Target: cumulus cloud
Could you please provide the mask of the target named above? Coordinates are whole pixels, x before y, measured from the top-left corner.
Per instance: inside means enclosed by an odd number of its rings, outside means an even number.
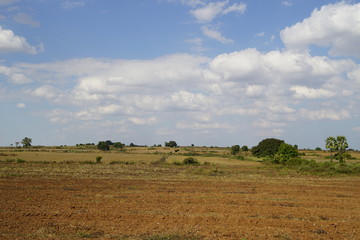
[[[36,47],[32,46],[28,43],[24,37],[19,36],[15,35],[13,31],[12,30],[4,29],[4,28],[0,26],[0,53],[22,52],[23,52],[31,54],[35,54],[38,52]]]
[[[312,44],[324,47],[329,47],[330,49],[329,54],[337,56],[351,56],[360,57],[360,50],[358,46],[360,35],[360,23],[359,19],[360,13],[360,3],[356,4],[351,4],[343,1],[335,4],[326,5],[313,11],[310,17],[301,22],[282,30],[280,35],[282,40],[288,49],[306,50]]]

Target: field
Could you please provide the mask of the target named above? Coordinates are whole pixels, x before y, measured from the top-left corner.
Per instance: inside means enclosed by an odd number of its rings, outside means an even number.
[[[125,151],[101,152],[92,148],[58,147],[47,147],[23,151],[12,148],[0,148],[0,239],[132,239],[136,240],[229,239],[360,239],[360,177],[356,175],[322,175],[300,174],[291,169],[266,166],[246,153],[243,160],[227,155],[230,149],[220,148],[179,148],[175,150],[168,148],[129,148]],[[320,161],[328,161],[328,152],[304,151],[306,157]],[[185,165],[181,162],[191,155],[200,162],[196,165]],[[353,161],[360,159],[359,153],[353,152]],[[96,156],[102,156],[101,163],[96,163]]]

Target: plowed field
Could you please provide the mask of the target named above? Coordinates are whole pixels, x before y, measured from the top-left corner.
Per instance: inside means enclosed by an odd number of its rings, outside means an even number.
[[[215,175],[193,174],[206,172],[211,167],[157,166],[146,164],[122,165],[112,165],[108,164],[92,165],[48,163],[13,163],[1,162],[0,194],[0,239],[181,239],[360,239],[360,179],[356,177],[324,177],[276,174],[251,165],[222,168],[223,174]]]

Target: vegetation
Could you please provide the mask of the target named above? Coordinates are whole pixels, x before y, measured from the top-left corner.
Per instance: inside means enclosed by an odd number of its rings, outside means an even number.
[[[325,147],[330,150],[331,154],[331,161],[333,161],[333,151],[337,151],[337,153],[335,155],[335,159],[339,160],[339,162],[343,162],[345,158],[346,159],[352,158],[351,157],[351,156],[345,152],[348,147],[348,145],[347,140],[345,136],[337,136],[336,138],[334,137],[329,137],[325,140],[326,144]]]
[[[23,138],[21,142],[24,148],[27,148],[31,146],[32,139],[27,137]]]
[[[176,142],[174,141],[168,141],[170,142],[165,142],[165,147],[177,147],[178,146]]]
[[[275,155],[278,151],[280,147],[284,142],[285,141],[273,138],[269,138],[262,140],[258,145],[252,148],[252,154],[257,157],[274,157]]]
[[[110,146],[108,142],[104,141],[99,141],[97,145],[97,148],[100,150],[104,151],[108,151],[110,148]]]
[[[238,145],[233,145],[231,148],[231,154],[234,155],[238,154],[240,151],[240,146]]]

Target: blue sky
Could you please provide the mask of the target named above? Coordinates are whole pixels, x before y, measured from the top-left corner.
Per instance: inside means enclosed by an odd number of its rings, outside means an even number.
[[[33,138],[33,145],[70,145],[108,140],[147,145],[160,144],[173,139],[180,145],[230,146],[235,144],[253,146],[264,138],[275,137],[303,148],[324,147],[324,141],[329,136],[345,135],[351,148],[360,149],[360,28],[360,1],[293,0],[249,1],[225,0],[17,0],[0,0],[0,107],[1,111],[0,146],[7,146],[26,137]]]

